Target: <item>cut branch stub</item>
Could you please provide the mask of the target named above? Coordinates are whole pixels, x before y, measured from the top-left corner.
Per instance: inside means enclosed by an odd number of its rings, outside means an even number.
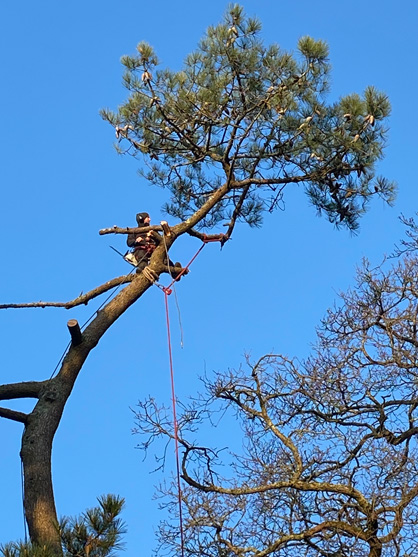
[[[169,226],[167,221],[161,221],[160,223],[163,231],[166,236],[170,236],[172,234],[170,226]]]
[[[68,328],[71,336],[73,346],[75,346],[79,345],[82,341],[82,335],[80,327],[77,320],[75,319],[70,319],[67,323]]]

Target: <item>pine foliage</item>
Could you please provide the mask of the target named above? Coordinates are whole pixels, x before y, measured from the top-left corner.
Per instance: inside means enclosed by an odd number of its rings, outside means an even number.
[[[118,517],[124,507],[124,499],[113,495],[98,497],[99,505],[84,512],[80,517],[72,518],[63,518],[57,528],[59,529],[64,557],[111,557],[115,555],[114,551],[122,548],[121,537],[126,531],[123,521]],[[55,553],[46,546],[36,546],[29,543],[17,542],[0,547],[0,552],[3,557],[54,557]]]
[[[265,46],[260,36],[261,24],[257,19],[247,17],[239,4],[230,5],[221,24],[209,27],[196,50],[187,56],[180,71],[162,69],[153,48],[145,42],[138,43],[136,55],[121,58],[125,69],[123,82],[130,95],[115,113],[104,109],[101,115],[114,126],[120,152],[126,152],[144,161],[141,172],[151,184],[168,189],[171,195],[165,209],[168,214],[186,220],[224,183],[230,183],[230,190],[201,223],[201,227],[212,227],[221,221],[235,219],[258,227],[264,210],[272,211],[282,203],[285,185],[302,184],[311,203],[332,222],[354,230],[373,196],[377,195],[389,203],[394,200],[394,183],[375,175],[375,164],[383,156],[390,105],[386,95],[369,86],[363,95],[353,94],[343,97],[337,103],[327,103],[330,75],[327,43],[306,36],[299,40],[296,54],[284,51],[276,44]]]

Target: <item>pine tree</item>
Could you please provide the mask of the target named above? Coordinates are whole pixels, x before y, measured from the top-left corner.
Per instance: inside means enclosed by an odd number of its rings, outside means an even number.
[[[230,237],[236,221],[241,220],[253,226],[260,226],[263,210],[272,211],[281,204],[286,185],[302,185],[314,207],[332,222],[355,230],[372,197],[378,195],[389,203],[393,201],[394,184],[381,177],[375,177],[375,163],[382,155],[390,106],[387,97],[370,86],[363,95],[351,94],[332,104],[325,102],[329,87],[330,69],[327,44],[305,36],[298,41],[298,57],[284,51],[277,45],[265,46],[260,37],[261,26],[258,20],[246,17],[241,6],[233,5],[227,12],[223,23],[209,29],[196,50],[186,58],[183,69],[177,72],[159,68],[157,56],[151,46],[143,42],[138,44],[136,56],[123,56],[122,62],[126,69],[123,80],[129,92],[128,100],[115,112],[104,110],[101,115],[115,127],[119,150],[145,161],[142,172],[147,181],[168,190],[171,197],[164,207],[167,213],[184,221],[192,217],[213,196],[221,191],[218,202],[196,223],[200,227],[212,227],[221,222],[229,222],[224,242]]]
[[[84,304],[115,287],[125,285],[120,293],[104,305],[82,332],[72,328],[72,342],[55,377],[40,381],[18,382],[0,386],[0,400],[31,398],[36,400],[33,411],[26,413],[0,407],[0,416],[24,424],[21,455],[24,470],[25,512],[31,540],[36,546],[52,545],[57,556],[62,554],[61,540],[54,525],[57,521],[51,471],[51,455],[53,440],[66,403],[87,357],[114,322],[152,286],[162,273],[173,272],[166,255],[173,244],[185,234],[205,240],[214,239],[224,244],[230,239],[237,222],[245,222],[252,226],[260,226],[264,211],[273,211],[282,203],[287,186],[300,185],[305,189],[310,203],[336,225],[355,230],[371,199],[377,196],[391,204],[395,189],[394,183],[375,175],[375,165],[382,156],[386,138],[386,124],[390,109],[387,97],[372,87],[367,88],[363,95],[351,94],[334,103],[326,103],[330,71],[327,44],[308,37],[299,40],[297,56],[284,51],[277,45],[265,46],[261,39],[261,24],[255,19],[246,17],[241,6],[231,4],[221,25],[209,28],[195,51],[186,58],[183,69],[176,72],[160,69],[153,49],[144,42],[139,43],[136,55],[121,58],[125,67],[124,82],[129,92],[128,100],[115,112],[104,110],[101,115],[114,126],[119,150],[145,162],[140,169],[146,181],[169,191],[165,212],[181,221],[167,230],[160,226],[131,229],[115,227],[104,229],[101,233],[165,232],[146,269],[137,274],[117,277],[68,302],[38,302],[27,304],[1,304],[0,309],[16,307],[73,307]],[[216,227],[221,223],[226,225],[221,234]],[[203,236],[201,229],[212,232]]]
[[[79,518],[62,518],[57,528],[57,533],[59,534],[64,557],[109,557],[115,555],[113,551],[122,548],[120,536],[127,531],[123,522],[119,517],[124,505],[124,499],[113,495],[109,495],[98,498],[99,505],[84,512]],[[56,555],[54,549],[46,545],[42,546],[29,543],[18,542],[8,544],[0,548],[3,557],[52,557]]]

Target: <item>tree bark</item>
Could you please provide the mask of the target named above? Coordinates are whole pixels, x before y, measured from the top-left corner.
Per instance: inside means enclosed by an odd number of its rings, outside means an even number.
[[[25,426],[22,438],[21,453],[24,475],[24,505],[31,543],[49,546],[57,557],[62,557],[60,537],[57,527],[58,522],[54,498],[51,468],[52,446],[54,437],[62,416],[65,405],[71,393],[78,375],[88,355],[111,325],[133,304],[137,301],[167,267],[165,263],[167,251],[179,236],[190,231],[222,198],[231,188],[228,181],[217,190],[199,210],[186,221],[172,228],[171,233],[154,251],[148,268],[151,272],[146,276],[142,273],[136,276],[120,277],[76,299],[69,304],[60,304],[61,307],[69,307],[83,303],[111,288],[114,283],[121,284],[128,280],[133,281],[99,311],[96,316],[83,332],[80,343],[72,343],[55,378],[39,383],[32,382],[5,386],[0,388],[0,399],[33,396],[39,399],[31,413],[26,416],[16,413],[8,418],[24,422]],[[7,304],[0,307],[39,307],[58,304],[40,302],[36,304],[15,305]],[[222,235],[217,235],[217,240],[221,239]]]
[[[57,557],[62,555],[59,531],[57,527],[58,522],[54,499],[51,467],[52,445],[66,402],[70,395],[78,375],[89,353],[97,344],[106,331],[152,284],[144,276],[140,275],[100,311],[83,333],[82,342],[76,346],[72,345],[64,359],[60,370],[57,376],[44,384],[39,392],[39,400],[27,418],[22,438],[21,455],[24,473],[24,507],[31,541],[36,544],[50,546]]]

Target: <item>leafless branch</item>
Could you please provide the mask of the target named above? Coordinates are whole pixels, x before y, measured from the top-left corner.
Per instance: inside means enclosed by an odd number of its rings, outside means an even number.
[[[159,225],[153,225],[145,227],[119,227],[115,225],[112,227],[99,230],[99,235],[116,234],[124,234],[124,235],[136,233],[145,233],[151,231],[163,232],[163,228]]]
[[[131,282],[135,277],[137,275],[123,275],[125,276],[117,277],[93,289],[85,294],[81,293],[79,296],[72,300],[67,302],[46,302],[42,301],[36,302],[15,304],[17,303],[5,304],[0,304],[0,309],[36,308],[55,307],[69,309],[83,304],[86,305],[93,299],[119,285]]]
[[[13,410],[1,407],[0,408],[0,417],[26,424],[28,416],[27,414]]]
[[[24,382],[8,384],[0,385],[0,400],[9,400],[21,398],[38,398],[41,390],[45,386],[46,382],[44,381],[39,382],[35,381],[31,381],[29,382]]]

